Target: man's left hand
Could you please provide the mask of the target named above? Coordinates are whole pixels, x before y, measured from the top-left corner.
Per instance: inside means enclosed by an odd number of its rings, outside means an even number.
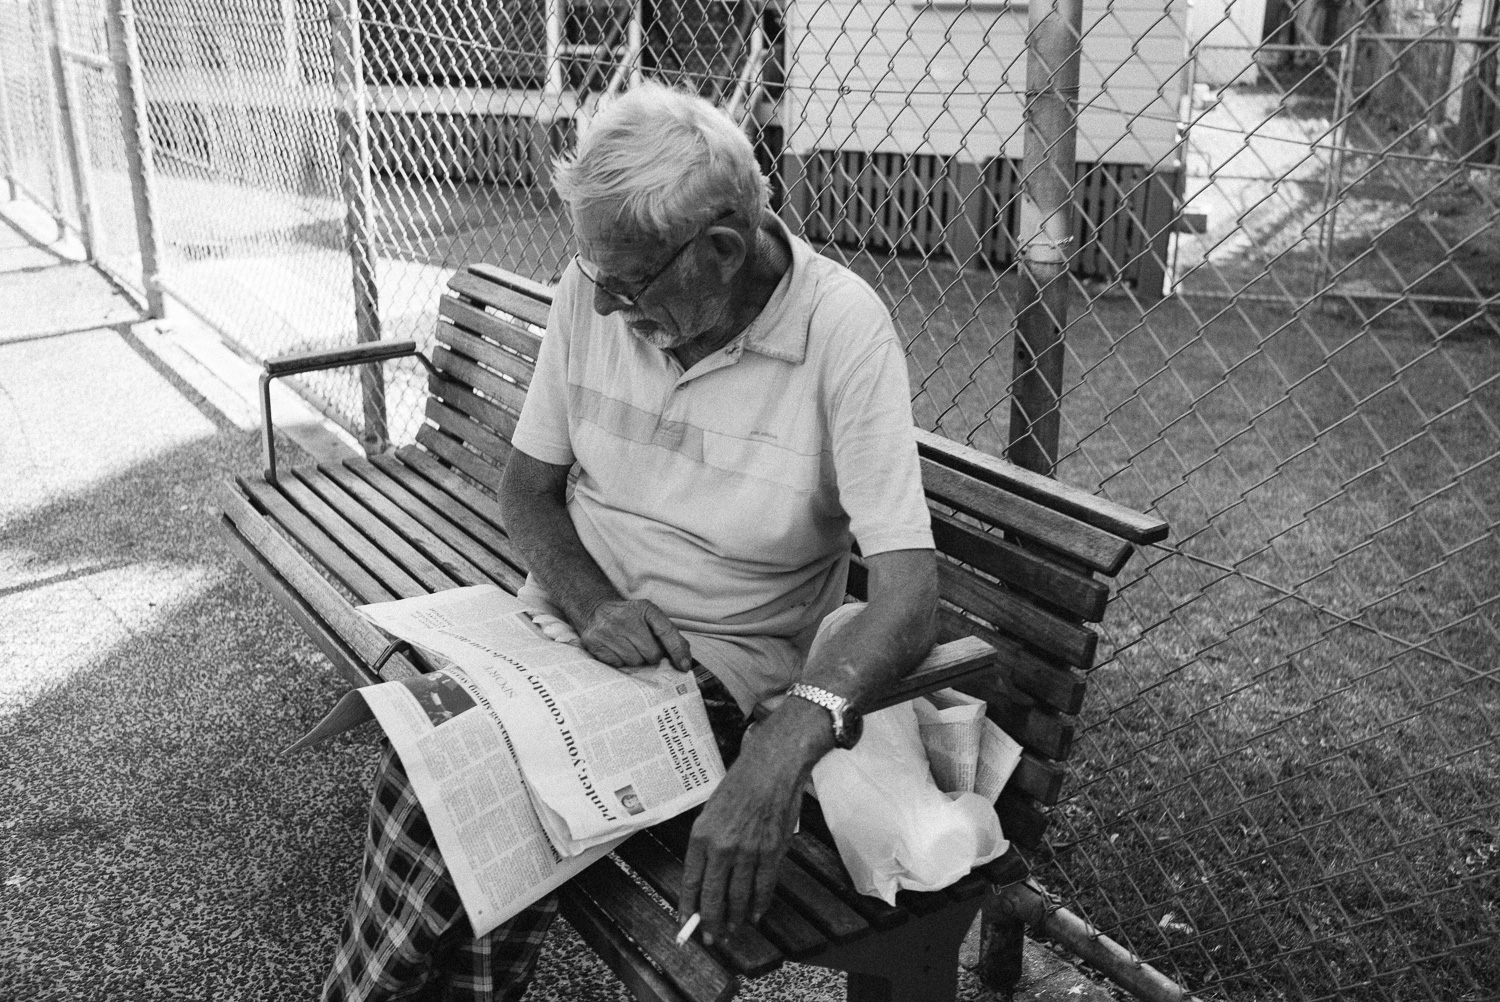
[[[771,903],[780,866],[799,815],[804,786],[813,764],[833,745],[827,714],[821,707],[807,703],[776,714],[747,733],[741,753],[695,822],[684,862],[684,876],[678,905],[682,918],[698,912],[706,943],[734,932],[744,920],[758,921]]]

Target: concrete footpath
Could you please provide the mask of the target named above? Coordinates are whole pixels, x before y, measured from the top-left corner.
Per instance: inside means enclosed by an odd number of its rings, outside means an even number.
[[[347,736],[294,758],[278,754],[332,704],[345,685],[218,539],[212,498],[222,480],[259,467],[253,407],[239,392],[244,373],[212,373],[174,348],[182,340],[150,324],[94,270],[9,219],[0,207],[0,805],[0,1000],[290,1000],[315,998],[359,860],[367,780],[375,762],[371,734]],[[625,1000],[625,991],[559,922],[529,1000]],[[743,999],[842,999],[842,979],[817,969],[792,965],[744,990]],[[1039,951],[1029,959],[1035,997],[1078,999],[1109,997]],[[340,449],[336,436],[313,429],[303,438],[314,451]],[[965,972],[960,998],[991,998]]]

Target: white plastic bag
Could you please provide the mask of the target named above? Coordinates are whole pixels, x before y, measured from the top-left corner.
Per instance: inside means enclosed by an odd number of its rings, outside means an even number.
[[[992,804],[973,792],[943,794],[934,783],[920,737],[915,709],[908,701],[864,717],[864,735],[853,750],[833,750],[813,768],[813,786],[838,850],[857,890],[892,903],[900,889],[927,891],[949,886],[976,866],[998,857],[1008,849]]]

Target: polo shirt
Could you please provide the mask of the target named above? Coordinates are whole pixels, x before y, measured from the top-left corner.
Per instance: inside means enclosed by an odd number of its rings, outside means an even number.
[[[775,221],[791,250],[791,264],[764,310],[738,337],[685,372],[675,357],[634,337],[618,313],[604,318],[592,309],[592,284],[572,265],[560,281],[512,445],[544,463],[578,466],[578,478],[567,507],[583,544],[622,596],[655,602],[688,637],[694,656],[724,682],[744,707],[794,682],[820,620],[843,601],[851,537],[864,555],[934,546],[912,428],[907,364],[889,313],[869,285],[842,265],[819,255]]]

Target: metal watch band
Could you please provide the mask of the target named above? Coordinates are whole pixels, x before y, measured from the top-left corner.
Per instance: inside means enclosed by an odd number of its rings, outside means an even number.
[[[846,725],[846,715],[853,707],[852,701],[819,687],[803,683],[797,683],[789,690],[788,695],[799,697],[819,705],[828,711],[832,719],[835,738],[841,742],[845,739]]]

